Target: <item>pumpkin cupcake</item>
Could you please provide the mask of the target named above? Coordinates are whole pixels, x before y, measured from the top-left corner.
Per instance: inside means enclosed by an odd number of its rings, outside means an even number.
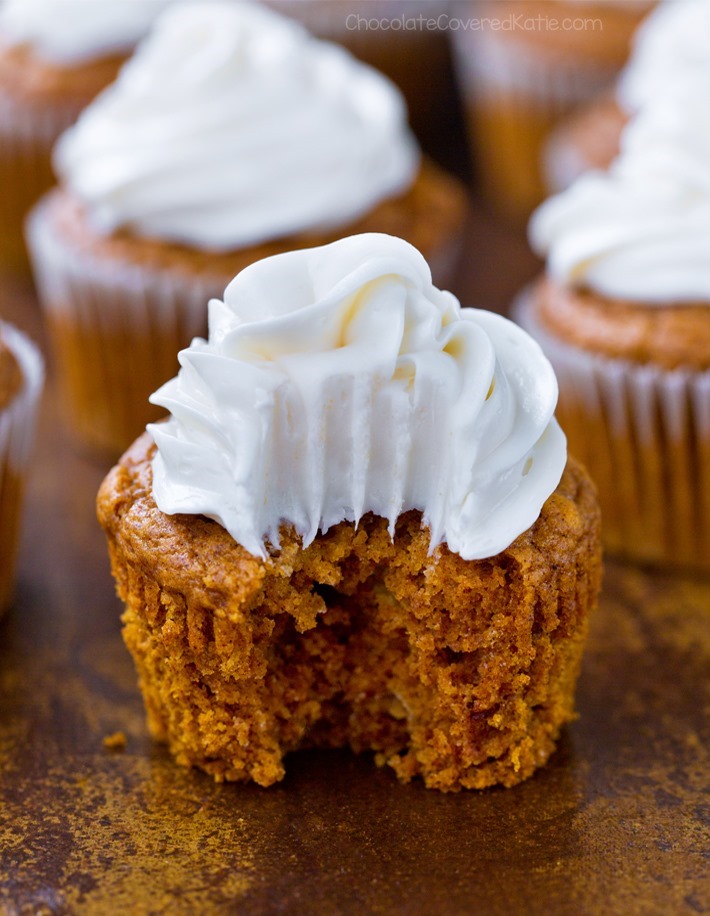
[[[159,412],[147,403],[148,394],[175,372],[177,351],[206,329],[206,301],[220,293],[237,271],[265,255],[330,240],[349,227],[384,230],[406,236],[423,248],[441,277],[455,265],[466,208],[466,194],[460,185],[422,157],[407,125],[403,98],[389,81],[335,45],[314,39],[298,24],[251,4],[199,1],[168,10],[115,82],[61,139],[54,157],[61,185],[41,201],[29,220],[28,236],[42,303],[48,320],[67,417],[80,442],[116,456]]]
[[[531,222],[532,245],[548,259],[547,278],[522,298],[518,311],[519,320],[542,344],[555,367],[560,383],[559,416],[574,450],[593,470],[604,514],[605,543],[614,552],[647,562],[664,562],[704,570],[710,569],[710,273],[707,255],[710,245],[710,139],[705,90],[693,80],[679,93],[678,87],[637,116],[625,132],[623,152],[608,173],[591,173],[542,206]]]
[[[120,596],[125,603],[124,636],[137,667],[151,729],[183,765],[200,767],[219,780],[253,780],[266,787],[284,777],[284,754],[305,747],[342,747],[372,752],[404,781],[420,776],[428,787],[447,791],[519,783],[549,758],[562,725],[573,717],[574,695],[589,613],[595,605],[600,573],[599,513],[593,488],[583,468],[567,457],[565,439],[554,418],[556,383],[551,367],[534,341],[508,320],[488,312],[462,308],[453,296],[434,287],[426,261],[412,246],[394,237],[370,234],[265,259],[243,270],[210,307],[209,337],[180,354],[181,371],[152,398],[172,414],[128,449],[102,486],[97,500]]]
[[[674,83],[697,79],[708,80],[702,73],[709,69],[708,40],[710,33],[710,5],[703,0],[674,0],[660,5],[644,20],[634,36],[632,56],[619,77],[614,91],[603,94],[559,125],[546,143],[543,157],[547,188],[552,194],[564,190],[586,171],[608,168],[620,149],[622,133],[631,118],[666,93]]]
[[[128,3],[108,0],[5,0],[0,9],[0,175],[3,191],[0,207],[0,267],[7,269],[28,269],[22,229],[23,219],[32,205],[54,182],[51,165],[51,150],[59,135],[74,122],[89,102],[115,78],[119,68],[139,39],[147,33],[153,20],[169,0],[132,0]]]
[[[638,25],[654,4],[643,0],[495,0],[479,0],[463,5],[469,17],[461,17],[461,26],[452,32],[463,98],[466,103],[474,156],[485,195],[504,213],[514,218],[525,218],[545,196],[541,159],[543,144],[553,126],[572,111],[610,87],[628,57],[631,38]]]
[[[19,541],[22,500],[35,424],[37,408],[43,380],[43,364],[37,348],[17,328],[0,321],[0,616],[9,608],[13,594],[15,563]]]

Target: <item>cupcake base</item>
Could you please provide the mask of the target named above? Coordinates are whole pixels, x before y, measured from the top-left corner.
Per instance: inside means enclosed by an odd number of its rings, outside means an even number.
[[[528,291],[515,303],[513,317],[537,340],[556,369],[560,392],[556,415],[568,438],[570,448],[591,470],[598,489],[604,522],[603,533],[606,548],[613,553],[639,562],[680,566],[699,571],[710,571],[710,371],[671,369],[593,353],[560,339],[542,323],[537,312],[535,293]]]
[[[101,486],[98,515],[107,534],[114,575],[125,607],[123,636],[136,664],[152,734],[167,743],[180,765],[200,767],[218,780],[254,781],[267,787],[284,777],[284,755],[299,748],[348,746],[357,752],[373,751],[377,762],[391,766],[402,781],[421,776],[427,786],[445,791],[520,783],[549,758],[562,725],[574,717],[574,692],[590,611],[595,605],[600,575],[599,518],[594,491],[585,473],[571,460],[557,491],[548,499],[536,524],[502,553],[489,560],[466,562],[442,546],[429,555],[429,539],[418,512],[402,515],[392,542],[385,520],[367,515],[357,527],[341,522],[304,550],[293,533],[284,532],[282,549],[264,562],[250,555],[218,524],[200,516],[165,516],[151,497],[151,442],[145,435],[126,453]]]

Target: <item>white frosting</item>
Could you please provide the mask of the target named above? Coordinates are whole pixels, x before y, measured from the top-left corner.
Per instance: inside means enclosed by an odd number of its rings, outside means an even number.
[[[28,45],[46,59],[63,64],[79,63],[113,53],[130,51],[148,32],[156,17],[172,0],[5,0],[0,9],[0,43],[11,46]]]
[[[351,223],[384,199],[403,193],[412,183],[419,165],[419,152],[406,124],[406,108],[399,92],[390,82],[337,46],[312,38],[301,26],[268,10],[228,0],[201,0],[168,9],[114,84],[89,107],[56,147],[55,166],[62,180],[86,205],[98,229],[108,232],[126,226],[141,235],[181,242],[210,250],[228,250],[303,231],[328,229]]]
[[[710,2],[706,0],[669,0],[659,4],[636,31],[632,55],[620,78],[617,89],[617,97],[622,107],[629,113],[637,112],[663,94],[671,83],[687,81],[698,68],[707,67],[710,62]]]
[[[452,294],[434,288],[427,263],[415,248],[398,238],[367,233],[320,247],[273,256],[244,269],[226,289],[224,301],[209,302],[209,341],[197,339],[180,356],[181,372],[150,399],[173,414],[166,422],[149,426],[158,448],[153,465],[153,492],[158,508],[167,513],[201,513],[221,523],[252,555],[266,556],[265,540],[278,547],[280,524],[291,522],[307,546],[320,531],[345,520],[357,522],[367,511],[388,519],[391,534],[401,512],[419,509],[430,532],[432,549],[442,542],[468,560],[496,555],[535,522],[546,499],[558,484],[566,462],[566,441],[553,417],[558,389],[553,370],[536,343],[515,324],[491,312],[462,308]]]
[[[587,286],[603,295],[654,304],[710,302],[710,121],[707,102],[710,97],[710,66],[683,84],[675,83],[633,119],[622,136],[622,152],[607,173],[588,173],[565,191],[544,203],[532,217],[529,237],[534,248],[548,259],[549,274],[568,285]]]

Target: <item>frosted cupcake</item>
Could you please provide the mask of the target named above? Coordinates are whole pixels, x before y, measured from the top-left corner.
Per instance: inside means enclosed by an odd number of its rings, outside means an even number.
[[[644,561],[673,563],[706,570],[710,567],[710,280],[707,254],[710,244],[710,140],[706,93],[692,81],[682,93],[670,92],[638,116],[625,132],[623,152],[608,173],[590,173],[562,194],[543,205],[531,222],[532,245],[549,259],[547,276],[520,305],[520,322],[539,339],[555,367],[560,383],[559,416],[574,450],[593,470],[603,510],[605,539],[611,551]]]
[[[19,541],[22,500],[35,425],[37,408],[43,380],[43,364],[37,348],[19,331],[7,323],[0,322],[0,617],[8,609],[13,595],[15,564]]]
[[[546,194],[540,162],[544,139],[560,119],[610,86],[627,59],[632,33],[653,4],[642,0],[526,0],[486,0],[463,5],[469,18],[462,16],[463,25],[452,32],[462,92],[467,106],[474,155],[484,191],[501,210],[513,217],[525,217]]]
[[[301,26],[256,5],[200,1],[168,10],[112,87],[103,94],[60,141],[55,156],[61,186],[43,199],[31,216],[28,236],[41,298],[48,319],[67,417],[80,442],[116,455],[159,413],[146,402],[149,394],[175,372],[177,351],[206,330],[206,301],[221,292],[237,271],[258,258],[290,248],[332,240],[350,227],[395,231],[420,245],[442,276],[455,264],[465,212],[465,192],[434,165],[422,159],[407,125],[403,98],[389,81],[336,46],[315,40]]]
[[[115,78],[119,68],[138,40],[146,34],[153,20],[169,0],[133,0],[126,2],[102,0],[6,0],[0,7],[0,174],[3,190],[0,206],[0,267],[16,269],[26,267],[26,256],[22,231],[23,218],[34,202],[52,185],[51,150],[59,135],[76,120],[82,109]]]
[[[632,117],[667,92],[676,83],[699,79],[707,85],[710,73],[710,55],[708,51],[708,37],[710,33],[710,5],[704,0],[674,0],[660,4],[644,21],[635,34],[631,58],[621,74],[614,90],[589,104],[554,131],[545,147],[544,162],[547,188],[552,192],[561,191],[588,170],[608,168],[619,151],[622,132]]]
[[[554,418],[556,378],[536,343],[512,323],[493,313],[461,308],[455,297],[434,287],[425,259],[403,240],[370,233],[262,260],[244,270],[210,306],[209,336],[181,353],[181,371],[152,398],[172,415],[134,443],[103,483],[97,502],[120,595],[125,603],[124,638],[136,662],[151,729],[183,765],[199,766],[219,780],[252,780],[267,786],[284,777],[284,754],[309,745],[371,751],[404,781],[420,775],[428,786],[447,791],[521,782],[549,758],[562,725],[573,716],[574,692],[589,614],[595,604],[600,572],[598,508],[589,478],[567,454],[565,440]]]

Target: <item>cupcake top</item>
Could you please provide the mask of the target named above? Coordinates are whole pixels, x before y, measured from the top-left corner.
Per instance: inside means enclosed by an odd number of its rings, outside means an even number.
[[[0,44],[7,46],[28,46],[44,59],[64,65],[78,64],[110,54],[129,51],[149,30],[156,17],[172,0],[4,0],[0,10]]]
[[[587,173],[567,190],[545,202],[535,213],[530,224],[530,237],[533,248],[547,258],[550,277],[572,287],[587,288],[608,297],[651,305],[710,303],[710,121],[707,116],[710,91],[710,66],[685,81],[673,83],[632,121],[623,133],[621,154],[608,171]]]
[[[668,86],[677,82],[687,82],[699,68],[708,68],[709,61],[710,21],[710,4],[705,0],[665,0],[644,21],[637,31],[634,40],[633,52],[619,80],[616,95],[621,106],[627,113],[634,113],[651,104],[667,90]]]
[[[566,442],[553,416],[557,398],[556,376],[536,343],[518,327],[495,313],[462,308],[453,295],[433,287],[429,267],[419,252],[403,240],[380,234],[363,234],[321,247],[290,252],[259,261],[242,271],[226,289],[224,301],[209,302],[209,340],[196,339],[180,356],[181,371],[150,399],[173,414],[166,422],[149,426],[157,446],[153,469],[155,503],[164,513],[201,513],[219,522],[252,555],[267,556],[265,541],[278,548],[280,525],[293,525],[306,547],[318,533],[342,521],[356,522],[369,511],[388,520],[391,534],[400,513],[419,509],[433,549],[442,542],[465,559],[489,558],[504,549],[536,520],[545,501],[557,486],[566,462]]]
[[[126,228],[133,233],[214,251],[226,251],[309,230],[321,231],[353,222],[383,200],[400,195],[411,185],[419,168],[419,151],[406,123],[406,107],[395,85],[336,45],[317,40],[296,23],[266,9],[233,0],[201,0],[168,9],[117,79],[82,115],[77,124],[64,135],[56,148],[55,167],[63,184],[84,203],[95,228],[104,233]]]

